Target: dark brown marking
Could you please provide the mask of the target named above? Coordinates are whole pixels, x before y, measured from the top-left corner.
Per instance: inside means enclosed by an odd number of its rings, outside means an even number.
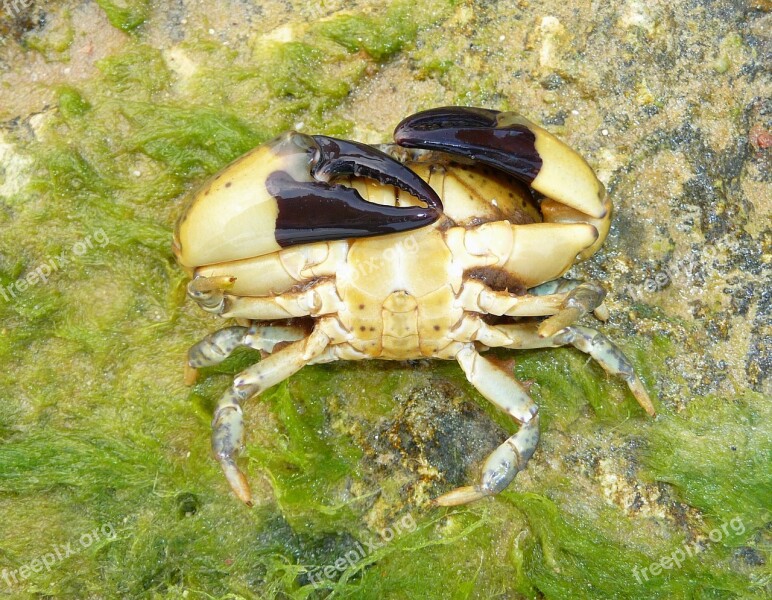
[[[283,247],[313,242],[369,237],[412,230],[432,224],[441,214],[430,207],[397,207],[381,205],[365,201],[355,189],[339,185],[313,181],[298,182],[286,171],[276,170],[268,176],[265,183],[267,191],[276,200],[278,207],[275,234],[277,243]]]
[[[317,135],[312,137],[319,149],[319,157],[312,169],[312,174],[318,181],[328,181],[343,176],[356,176],[369,178],[384,184],[390,185],[411,194],[438,212],[442,210],[442,202],[434,189],[414,172],[392,157],[366,144]]]
[[[228,188],[232,186],[232,182],[230,181],[228,181],[225,185],[226,188]]]
[[[523,282],[514,275],[501,268],[489,267],[481,267],[469,270],[464,273],[464,278],[475,279],[481,281],[494,290],[505,291],[517,295],[524,295],[527,289]]]
[[[437,150],[464,156],[491,166],[515,177],[526,183],[531,183],[541,170],[542,160],[535,148],[536,134],[525,125],[515,124],[504,127],[498,127],[497,117],[500,111],[477,108],[454,107],[450,106],[424,111],[406,118],[395,128],[394,139],[399,145]]]

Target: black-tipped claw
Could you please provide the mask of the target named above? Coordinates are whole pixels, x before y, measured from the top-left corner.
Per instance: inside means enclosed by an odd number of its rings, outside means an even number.
[[[278,211],[275,226],[275,241],[283,247],[306,243],[368,237],[414,230],[434,223],[441,216],[442,204],[435,191],[411,170],[387,155],[366,145],[322,136],[307,136],[293,132],[277,140],[274,151],[286,164],[286,168],[274,170],[265,179],[266,190],[276,200]],[[427,203],[426,207],[415,206],[395,207],[366,201],[356,189],[330,182],[334,177],[352,175],[370,178],[405,190]]]
[[[395,128],[394,137],[397,144],[405,147],[437,150],[463,156],[494,167],[530,184],[540,171],[543,161],[535,147],[536,136],[524,119],[513,118],[509,112],[507,122],[501,122],[500,111],[486,109],[449,106],[420,112],[406,118]]]
[[[352,175],[369,178],[396,187],[413,195],[437,211],[442,211],[442,203],[436,192],[422,179],[407,167],[388,155],[366,144],[319,135],[313,136],[319,148],[320,154],[312,169],[312,174],[316,180],[327,182],[336,177]]]
[[[313,181],[297,181],[286,171],[275,171],[266,179],[266,189],[276,199],[278,206],[275,234],[277,243],[283,247],[306,243],[368,237],[412,230],[432,224],[439,218],[440,213],[431,208],[386,206],[365,201],[355,189],[340,185]]]

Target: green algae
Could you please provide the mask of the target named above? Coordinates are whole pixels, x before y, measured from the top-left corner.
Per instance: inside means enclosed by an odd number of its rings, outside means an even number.
[[[765,426],[771,417],[769,404],[759,395],[748,392],[735,398],[709,397],[693,399],[683,414],[668,416],[651,431],[649,448],[644,455],[644,463],[651,476],[657,480],[667,482],[677,488],[685,501],[701,510],[714,525],[737,517],[741,517],[750,531],[768,526],[772,482],[769,477],[769,465],[772,460],[772,443]]]
[[[67,53],[73,42],[75,34],[70,11],[66,8],[61,8],[56,18],[52,20],[54,25],[48,25],[41,31],[28,33],[24,38],[24,43],[26,47],[39,53],[50,61],[65,61],[68,57]]]
[[[29,186],[1,204],[0,283],[6,289],[63,252],[69,263],[9,301],[1,298],[0,379],[0,567],[16,571],[59,546],[108,524],[116,533],[9,587],[16,597],[48,597],[399,598],[412,594],[427,598],[522,597],[528,598],[763,597],[766,585],[764,544],[770,493],[768,398],[752,393],[694,399],[682,415],[660,400],[661,419],[648,420],[624,386],[574,350],[513,353],[517,377],[535,382],[531,391],[542,409],[543,445],[527,474],[496,500],[450,511],[400,503],[419,481],[417,453],[383,471],[362,445],[400,415],[400,404],[428,382],[454,389],[452,400],[467,408],[479,406],[506,433],[516,427],[486,403],[452,363],[417,366],[379,364],[311,366],[246,406],[249,434],[244,464],[262,502],[251,512],[234,502],[209,451],[209,424],[214,403],[238,371],[258,359],[254,352],[239,352],[220,366],[204,370],[194,388],[182,387],[182,362],[186,347],[219,324],[184,301],[184,278],[170,254],[171,231],[183,193],[248,149],[300,121],[317,130],[344,136],[352,126],[336,108],[368,77],[368,67],[404,54],[415,60],[422,77],[440,78],[456,98],[478,99],[492,96],[493,80],[464,81],[468,76],[423,29],[447,16],[452,3],[392,3],[383,13],[341,14],[310,28],[298,41],[257,43],[251,63],[200,69],[186,82],[169,67],[163,53],[142,41],[140,25],[149,18],[148,3],[100,3],[114,27],[136,32],[123,51],[99,62],[95,78],[57,89],[56,106],[32,143],[21,128],[7,135],[35,160]],[[615,441],[634,444],[629,468],[640,483],[662,487],[704,519],[692,529],[577,496],[587,492],[574,473],[553,470],[547,451],[564,434],[603,449],[612,430]],[[614,332],[655,396],[660,378],[679,379],[666,364],[679,350],[665,335],[630,337]],[[726,536],[680,566],[639,583],[635,573],[736,517],[743,520],[744,534]],[[325,568],[410,517],[396,538],[319,576]],[[220,47],[194,44],[184,49],[216,60],[234,53]],[[102,230],[109,241],[75,255],[76,244]],[[639,304],[640,317],[665,322],[668,316]],[[439,477],[430,489],[436,494],[451,487]],[[467,482],[477,476],[478,462],[462,475]],[[474,439],[449,454],[472,452]]]
[[[97,0],[97,4],[104,10],[111,25],[126,32],[131,32],[141,25],[148,17],[151,6],[150,0],[120,0],[116,2],[109,0]]]
[[[317,32],[346,48],[350,52],[363,51],[372,58],[379,61],[386,60],[404,48],[414,40],[420,28],[439,19],[446,10],[447,2],[427,2],[420,5],[407,1],[400,1],[389,4],[384,13],[376,17],[354,14],[344,14],[327,21],[322,21],[311,30]]]
[[[562,515],[554,503],[547,498],[533,494],[513,494],[508,496],[516,507],[526,515],[530,533],[514,549],[516,564],[520,565],[527,577],[518,590],[530,598],[542,593],[547,597],[608,598],[675,598],[742,597],[747,590],[743,576],[727,573],[717,573],[705,568],[705,561],[720,564],[723,557],[702,556],[700,560],[685,560],[677,570],[673,564],[660,578],[640,571],[664,556],[670,556],[681,544],[660,550],[660,555],[648,556],[622,540],[612,539],[596,524]]]

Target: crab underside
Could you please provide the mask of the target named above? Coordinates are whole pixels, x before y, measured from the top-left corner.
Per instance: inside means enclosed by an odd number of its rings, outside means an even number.
[[[256,348],[268,356],[239,374],[217,404],[213,420],[213,450],[233,490],[247,505],[252,503],[250,487],[235,461],[244,441],[242,403],[308,365],[338,360],[439,358],[456,360],[475,389],[518,422],[519,430],[488,456],[477,484],[450,491],[434,501],[441,505],[463,504],[504,490],[531,457],[539,440],[539,410],[513,374],[480,353],[490,348],[547,348],[570,345],[592,356],[608,373],[624,378],[638,402],[650,415],[655,413],[647,393],[622,351],[597,330],[575,324],[589,312],[605,320],[604,289],[598,285],[561,278],[572,265],[596,252],[608,232],[612,206],[595,174],[580,155],[546,131],[514,113],[448,106],[407,117],[395,130],[395,144],[378,149],[354,142],[290,132],[234,161],[193,195],[175,230],[174,253],[193,278],[187,291],[203,309],[241,323],[217,331],[189,349],[189,371],[221,362],[238,347]],[[312,318],[311,331],[298,324],[297,318]]]

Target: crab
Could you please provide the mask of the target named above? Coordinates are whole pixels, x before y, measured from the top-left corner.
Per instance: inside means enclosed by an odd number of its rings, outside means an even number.
[[[173,252],[191,277],[187,294],[204,309],[237,323],[212,333],[188,350],[188,383],[194,381],[196,369],[224,361],[238,346],[259,349],[264,358],[237,375],[214,409],[212,448],[233,491],[247,506],[253,503],[250,487],[236,460],[244,442],[243,406],[245,401],[293,375],[304,366],[340,360],[383,360],[440,359],[457,361],[470,383],[520,427],[485,459],[478,482],[435,497],[437,506],[465,504],[503,491],[527,464],[539,443],[539,409],[510,370],[482,353],[491,348],[527,349],[572,346],[590,355],[608,373],[624,379],[643,410],[654,416],[653,404],[627,356],[603,334],[576,321],[590,313],[605,321],[604,289],[596,283],[562,278],[569,267],[595,253],[608,233],[612,206],[602,183],[580,155],[543,128],[514,113],[479,108],[443,107],[413,114],[396,127],[393,144],[376,147],[333,138],[290,131],[239,158],[193,193],[175,229]]]

